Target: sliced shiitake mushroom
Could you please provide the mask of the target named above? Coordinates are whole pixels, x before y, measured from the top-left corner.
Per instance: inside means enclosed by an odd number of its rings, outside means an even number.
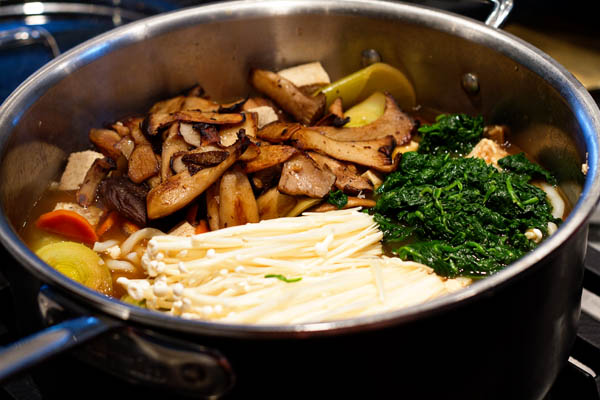
[[[207,220],[209,227],[211,231],[217,230],[220,228],[219,215],[219,211],[220,199],[219,195],[220,191],[220,179],[219,179],[207,189],[205,194],[206,200]]]
[[[259,216],[257,203],[247,176],[237,165],[235,167],[225,172],[220,180],[219,189],[219,224],[220,228],[242,225],[248,223],[254,223],[259,221]]]
[[[321,94],[314,96],[306,95],[290,81],[275,73],[270,71],[258,69],[251,70],[250,82],[257,90],[265,94],[272,99],[284,110],[291,114],[299,121],[307,125],[311,125],[321,117],[325,108],[325,97]]]
[[[186,98],[183,96],[176,96],[176,97],[163,100],[156,103],[150,108],[149,113],[172,113],[181,110],[183,104]]]
[[[260,156],[262,146],[260,146],[251,140],[249,143],[247,148],[241,156],[240,155],[239,161],[245,162],[249,162],[256,159]]]
[[[112,130],[108,129],[98,129],[92,128],[89,133],[89,138],[92,143],[106,156],[111,158],[115,160],[122,156],[121,151],[117,148],[117,144],[121,141],[121,136],[116,132]]]
[[[140,117],[132,117],[123,121],[124,125],[128,127],[130,131],[130,134],[136,145],[145,144],[149,144],[148,139],[144,135],[141,129],[141,125],[144,119]]]
[[[215,125],[203,123],[197,123],[193,124],[189,123],[179,123],[179,132],[185,141],[189,144],[196,147],[212,144],[220,144],[220,135]]]
[[[395,141],[392,135],[377,139],[365,141],[340,141],[332,139],[312,129],[303,128],[293,134],[292,138],[294,145],[300,149],[307,150],[313,150],[339,160],[354,162],[383,172],[392,172],[397,166],[399,158],[392,159],[392,153],[395,146]]]
[[[241,124],[229,125],[221,125],[219,130],[220,142],[222,146],[228,146],[235,142],[237,138],[239,131],[242,130],[245,135],[249,137],[256,137],[257,133],[257,118],[256,114],[248,112],[243,112],[245,119]]]
[[[107,176],[108,172],[116,166],[113,160],[105,157],[96,159],[88,170],[86,174],[83,182],[76,194],[77,201],[80,206],[87,207],[91,205],[95,199],[97,189],[101,181]]]
[[[137,185],[125,177],[115,177],[111,176],[103,180],[100,186],[100,195],[104,204],[110,209],[115,210],[120,214],[129,220],[140,226],[145,226],[147,221],[146,206],[146,202],[147,188],[143,185]]]
[[[259,212],[260,220],[270,219],[284,217],[293,209],[297,202],[297,198],[280,192],[277,187],[273,187],[261,195],[257,198],[258,212]]]
[[[335,186],[344,192],[350,194],[357,194],[363,191],[373,191],[373,186],[366,178],[358,174],[356,167],[352,164],[346,163],[315,152],[307,152],[308,156],[316,162],[321,169],[327,168],[333,172],[336,177]]]
[[[171,162],[173,155],[179,152],[184,152],[188,150],[189,146],[188,144],[180,134],[179,136],[180,128],[179,124],[173,124],[169,129],[169,133],[164,141],[163,140],[161,155],[161,169],[160,173],[161,181],[165,181],[172,175]]]
[[[245,98],[236,100],[232,102],[224,104],[219,105],[217,112],[222,113],[236,113],[242,111],[243,106],[244,104],[248,99],[248,97]]]
[[[251,180],[254,187],[258,190],[263,191],[275,185],[276,186],[279,179],[281,175],[282,168],[282,164],[278,164],[261,170],[259,170],[252,174]]]
[[[208,168],[203,169],[192,176],[187,169],[172,176],[149,192],[146,200],[149,219],[156,219],[170,214],[182,208],[188,204],[222,176],[222,175],[241,155],[247,146],[248,142],[248,137],[242,136],[235,144],[224,149],[228,154],[227,158],[219,164]]]
[[[121,138],[121,140],[114,145],[128,161],[135,147],[135,143],[130,135],[126,135]]]
[[[415,121],[409,116],[400,110],[395,101],[390,95],[386,95],[385,108],[383,115],[373,122],[364,126],[344,128],[328,127],[324,126],[314,127],[315,130],[330,138],[340,141],[365,141],[382,138],[386,136],[393,136],[397,145],[402,145],[410,141],[412,133],[416,126]]]
[[[122,137],[124,137],[130,135],[130,131],[128,127],[124,125],[121,121],[116,122],[110,126],[110,129],[114,130],[116,132]]]
[[[290,139],[294,133],[301,129],[302,129],[302,125],[297,123],[274,122],[265,126],[261,129],[257,131],[257,137],[272,143],[281,143],[286,141]]]
[[[151,145],[147,144],[137,145],[131,154],[128,164],[128,177],[135,183],[140,183],[152,176],[156,175],[160,170],[159,160],[153,150]]]
[[[195,96],[189,96],[185,98],[181,108],[181,110],[199,110],[207,112],[216,112],[219,108],[219,104],[210,100],[201,97]]]
[[[164,113],[160,112],[154,113],[149,113],[143,121],[142,125],[142,129],[147,135],[152,136],[156,135],[171,124],[176,121],[191,123],[201,123],[222,125],[225,124],[238,124],[244,122],[246,116],[242,113],[226,114],[225,113],[207,112],[195,110],[187,110],[185,111],[179,111],[172,113]]]
[[[265,169],[284,162],[299,151],[294,147],[285,145],[264,145],[260,147],[260,154],[255,158],[245,163],[244,170],[247,173],[251,173]]]
[[[329,193],[336,180],[335,175],[327,169],[320,169],[314,161],[303,153],[298,153],[284,163],[278,186],[278,190],[283,193],[291,195],[302,195],[314,198],[322,198]]]

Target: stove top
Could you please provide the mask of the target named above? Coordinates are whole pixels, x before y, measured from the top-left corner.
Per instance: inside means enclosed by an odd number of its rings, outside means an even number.
[[[19,83],[49,60],[85,40],[112,28],[140,18],[203,2],[190,0],[138,0],[30,2],[13,2],[0,0],[0,74],[4,77],[0,82],[0,102],[4,100]],[[574,74],[589,90],[600,89],[600,45],[597,40],[598,28],[593,22],[578,17],[578,26],[572,27],[573,18],[557,18],[574,13],[570,7],[555,1],[548,1],[542,10],[539,5],[527,0],[516,1],[515,12],[504,29],[535,45],[555,58]],[[580,399],[600,400],[600,346],[600,210],[591,220],[582,305],[582,310],[578,334],[569,362],[558,377],[546,400]],[[170,394],[131,385],[114,378],[83,363],[66,353],[55,358],[0,386],[0,400],[60,399],[83,396],[96,398],[132,395],[152,399]],[[17,290],[0,270],[0,345],[11,343],[33,328],[16,318],[19,308],[32,309],[35,305],[16,305],[12,291]],[[0,256],[4,263],[12,261],[0,246]],[[478,11],[466,6],[467,14],[477,17]],[[428,0],[424,4],[440,6],[445,2]]]

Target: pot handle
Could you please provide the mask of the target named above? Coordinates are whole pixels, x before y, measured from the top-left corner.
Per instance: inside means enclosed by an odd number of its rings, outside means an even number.
[[[54,37],[45,29],[41,27],[29,27],[25,26],[0,32],[0,49],[13,46],[29,45],[35,43],[40,43],[49,48],[54,58],[60,55],[60,50]]]
[[[485,22],[486,25],[496,28],[500,28],[505,22],[513,7],[513,0],[487,0],[493,4],[493,9],[488,17]]]
[[[0,350],[0,381],[12,376],[51,357],[83,343],[119,325],[118,323],[91,316],[85,316],[62,322],[33,335],[20,340]]]

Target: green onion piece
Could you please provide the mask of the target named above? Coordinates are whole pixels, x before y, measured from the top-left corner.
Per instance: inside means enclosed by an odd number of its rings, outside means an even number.
[[[283,275],[279,274],[269,274],[265,275],[265,278],[276,278],[287,283],[291,283],[300,281],[302,278],[303,277],[291,278],[292,279],[287,278]]]

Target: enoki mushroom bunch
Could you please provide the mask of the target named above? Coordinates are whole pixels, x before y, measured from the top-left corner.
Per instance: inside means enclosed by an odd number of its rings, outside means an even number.
[[[187,237],[160,235],[149,240],[141,261],[148,277],[144,279],[119,278],[119,282],[136,301],[144,301],[148,308],[187,318],[239,323],[280,324],[325,321],[377,313],[417,304],[468,285],[469,279],[444,279],[434,274],[430,268],[421,264],[383,256],[381,242],[382,236],[371,216],[356,209],[318,213],[306,213],[301,217],[267,220]]]

